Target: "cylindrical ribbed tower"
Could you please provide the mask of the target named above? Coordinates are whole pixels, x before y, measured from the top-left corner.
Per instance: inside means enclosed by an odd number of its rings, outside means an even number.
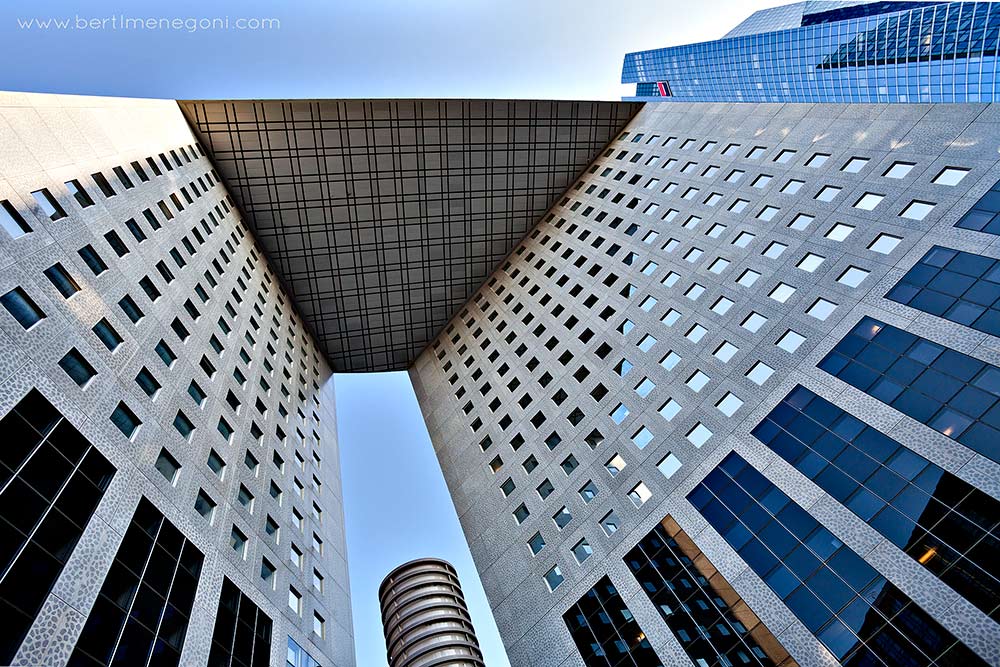
[[[449,562],[433,558],[424,558],[408,562],[392,570],[384,579],[379,589],[379,594],[389,667],[485,667],[483,659],[455,569]]]

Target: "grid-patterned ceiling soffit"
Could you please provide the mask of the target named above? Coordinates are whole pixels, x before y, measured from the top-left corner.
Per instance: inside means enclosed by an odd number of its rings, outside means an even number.
[[[327,352],[335,371],[404,370],[518,242],[638,111],[640,104],[617,102],[501,100],[219,100],[179,102],[255,233]]]

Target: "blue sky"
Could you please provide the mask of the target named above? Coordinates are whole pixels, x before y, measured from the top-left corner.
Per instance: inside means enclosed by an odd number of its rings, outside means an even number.
[[[110,2],[106,0],[17,0],[0,5],[0,90],[192,99],[205,98],[445,97],[616,99],[630,92],[618,82],[625,52],[717,38],[756,9],[783,3],[778,0],[715,0],[690,12],[691,2],[676,0],[325,0],[321,1],[193,0]],[[377,667],[386,665],[376,592],[383,575],[409,558],[430,555],[446,558],[457,566],[490,667],[506,667],[508,663],[405,373],[337,376],[338,411],[358,666]],[[189,30],[188,20],[228,18],[231,26],[240,18],[277,19],[279,27],[266,30]],[[181,29],[125,30],[112,26],[123,15],[135,19],[180,19]],[[19,27],[34,19],[69,21],[74,29]],[[94,19],[105,28],[89,27]]]

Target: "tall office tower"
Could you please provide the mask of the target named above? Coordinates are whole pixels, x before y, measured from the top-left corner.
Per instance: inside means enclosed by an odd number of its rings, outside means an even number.
[[[646,105],[505,260],[418,359],[410,373],[442,468],[513,666],[703,665],[1000,665],[1000,253],[1000,115],[991,105],[750,105],[679,103]]]
[[[391,571],[378,588],[389,667],[484,667],[483,658],[455,568],[448,561],[432,558],[423,558],[405,563]]]
[[[229,665],[348,666],[354,659],[331,371],[175,102],[5,93],[2,98],[0,174],[0,433],[0,545],[0,665]]]
[[[812,0],[758,11],[719,40],[630,53],[625,56],[621,83],[636,83],[635,99],[652,101],[799,102],[877,103],[986,102],[1000,100],[1000,3],[978,2]]]
[[[405,369],[527,231],[640,108],[637,103],[439,100],[150,101],[4,93],[0,99],[0,360],[0,523],[3,560],[0,564],[0,664],[90,667],[101,665],[269,665],[343,667],[355,664],[331,371]]]

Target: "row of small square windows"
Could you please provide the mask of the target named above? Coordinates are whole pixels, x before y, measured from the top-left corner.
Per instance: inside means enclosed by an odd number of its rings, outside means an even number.
[[[171,485],[175,485],[180,474],[181,466],[164,447],[155,462],[155,467]],[[199,489],[194,505],[194,510],[209,523],[213,523],[217,502],[203,489]],[[230,546],[241,560],[246,559],[248,538],[234,523],[231,528]],[[255,496],[242,482],[237,489],[236,500],[252,516],[255,508]],[[226,463],[216,451],[211,449],[205,464],[221,481],[225,476]],[[291,540],[289,546],[289,561],[296,571],[304,571],[305,553]],[[265,556],[262,562],[261,577],[273,590],[276,586],[276,569]],[[275,547],[280,544],[280,525],[268,512],[265,519],[265,533],[274,540]],[[245,453],[244,462],[251,475],[257,478],[260,463],[248,448]],[[324,552],[324,540],[314,531],[311,540],[312,550],[321,557]],[[293,506],[292,513],[294,524],[304,536],[306,532],[304,516]],[[281,506],[283,502],[282,490],[271,480],[268,493]],[[323,520],[323,509],[314,501],[312,505],[312,519],[321,525]],[[313,573],[314,588],[321,594],[324,578],[315,567]],[[283,472],[284,463],[274,451],[274,465]],[[304,486],[297,484],[297,495],[304,500]],[[314,490],[321,491],[318,481],[314,476]],[[300,460],[303,468],[306,461]]]
[[[27,328],[45,316],[40,308],[20,288],[4,298],[10,303],[20,302],[17,311],[26,321],[20,323]],[[60,262],[44,272],[66,299],[81,288]],[[78,253],[96,277],[108,269],[107,264],[93,245],[89,244],[79,249]],[[119,259],[132,252],[113,229],[104,236],[106,240]],[[144,316],[132,297],[126,294],[118,304],[135,324]],[[224,198],[208,215],[215,228],[219,226],[219,220],[230,211],[229,203]],[[161,295],[151,278],[147,275],[138,282],[151,301],[156,301]],[[125,223],[139,244],[148,237],[133,218]],[[146,208],[142,213],[153,231],[157,231],[163,227],[150,208]],[[157,271],[167,284],[174,280],[174,275],[164,262],[156,262]],[[176,247],[169,252],[177,268],[183,268],[187,263]],[[187,331],[176,317],[172,326],[182,340],[187,337]],[[181,241],[192,258],[198,250],[186,235]],[[198,316],[198,310],[190,299],[185,302],[185,309],[195,320]],[[158,204],[168,221],[175,216],[162,199]],[[206,242],[196,225],[190,233],[200,245]],[[194,289],[204,303],[208,301],[208,294],[199,283]],[[231,253],[235,254],[233,242],[237,241],[235,231],[225,243]],[[259,303],[266,305],[264,294],[270,292],[266,284],[262,284],[263,291],[257,294]],[[218,283],[207,270],[204,277],[214,289]],[[185,209],[174,193],[171,197],[179,213]],[[202,218],[201,224],[208,236],[215,230]],[[247,257],[247,265],[251,267],[259,260],[256,252],[252,249],[253,262]],[[9,214],[11,210],[20,217],[8,201],[3,201],[3,208]],[[217,260],[213,260],[213,266],[221,277],[224,270]],[[227,265],[230,260],[225,251],[220,249],[220,257]],[[200,198],[203,193],[191,182],[192,191]],[[76,193],[92,203],[85,191],[81,189]],[[182,187],[181,190],[190,205],[194,201]],[[220,326],[228,336],[229,328],[220,318]],[[236,319],[235,308],[227,304],[230,315]],[[260,316],[264,315],[259,305],[254,304],[255,312]],[[245,292],[247,288],[241,277],[237,282]],[[233,289],[233,295],[239,303],[243,298]],[[241,224],[235,228],[241,236],[245,235]],[[210,186],[214,184],[210,175],[204,174]],[[244,266],[243,273],[250,280],[250,272]],[[275,327],[281,326],[273,315],[272,322]],[[286,351],[285,358],[288,363],[294,363]],[[276,342],[278,338],[272,327],[271,336]],[[204,193],[209,190],[199,178]],[[276,353],[272,346],[267,344],[273,357]],[[299,381],[305,386],[305,379],[299,374]],[[318,376],[318,368],[314,365],[313,374]],[[288,347],[294,347],[294,342],[287,340]],[[289,324],[289,336],[295,335]],[[292,380],[286,368],[285,377]],[[305,371],[305,362],[300,360],[300,364]],[[313,352],[314,362],[319,359]],[[251,315],[251,323],[257,323]],[[318,388],[314,379],[313,388]]]
[[[783,349],[794,352],[804,339],[800,334],[790,330],[781,336],[777,344]],[[728,392],[716,405],[723,414],[732,415],[742,404],[742,400]],[[842,273],[838,281],[853,286],[859,284],[868,273],[856,267],[851,267]],[[810,309],[810,313],[824,320],[836,305],[820,299]],[[783,302],[794,292],[794,288],[782,282],[770,294],[771,298]],[[693,442],[699,441],[703,444],[711,434],[705,426],[699,424],[689,432],[688,437]],[[898,239],[882,237],[872,244],[874,250],[889,252],[898,243]],[[824,259],[813,254],[809,254],[800,261],[799,268],[810,271],[814,270]],[[831,229],[828,233],[831,237],[842,241],[853,229],[848,226],[840,226]],[[648,443],[652,438],[647,429],[643,426],[632,438],[640,447]],[[744,326],[759,328],[760,315],[754,313],[744,321]],[[568,475],[575,466],[575,459],[570,455],[561,465]],[[704,387],[703,374],[699,371],[689,378],[688,386],[693,382]],[[762,369],[760,364],[751,369],[751,374],[769,376],[772,370]],[[513,492],[512,482],[509,478],[502,487],[506,496]],[[678,409],[672,399],[660,409],[670,412]],[[647,377],[636,387],[637,393],[642,393],[650,382]],[[619,422],[623,419],[622,410],[627,412],[627,408],[620,404],[611,415],[621,415],[620,419],[615,420]],[[515,511],[515,515],[520,514],[526,519],[527,507],[521,506]],[[544,489],[548,489],[552,485],[544,483],[538,488],[541,496]],[[953,170],[961,173],[953,184],[958,182],[967,170]],[[725,343],[716,353],[722,352],[732,344]],[[889,170],[899,174],[898,163]],[[642,495],[638,490],[634,490],[637,498]],[[491,463],[491,467],[496,465],[498,457]],[[668,361],[673,353],[664,358],[664,362]],[[905,170],[909,171],[912,165],[905,165]],[[557,516],[565,516],[561,511]],[[444,357],[442,352],[439,359]]]
[[[937,203],[920,200],[912,200],[897,214],[903,218],[918,221],[923,220],[935,207]],[[952,186],[957,185],[971,169],[946,166],[932,182]],[[886,195],[868,190],[852,204],[853,208],[871,212],[885,199]],[[844,190],[842,186],[827,184],[820,187],[812,198],[817,201],[832,202]],[[673,194],[680,185],[676,182],[669,182],[659,189],[660,178],[648,177],[643,189],[657,189],[666,194]],[[781,208],[767,203],[754,216],[762,221],[770,221],[780,212]],[[739,214],[746,210],[751,201],[738,196],[727,206],[728,211]],[[781,189],[782,194],[797,194],[806,181],[792,178]],[[895,162],[885,174],[904,174],[909,172],[916,164],[905,162]],[[716,207],[725,197],[724,193],[712,191],[701,202],[710,207]],[[761,173],[754,178],[751,187],[761,189],[765,187],[774,179],[773,175]],[[681,200],[692,201],[700,195],[702,189],[690,185],[681,195]],[[747,174],[744,170],[732,169],[724,180],[728,183],[737,183]],[[650,200],[643,209],[644,214],[652,216],[658,212],[661,204]],[[671,208],[660,215],[663,220],[672,221],[680,212]],[[577,211],[583,203],[578,201],[571,204],[569,198],[564,198],[560,204],[569,206],[571,211]],[[632,197],[625,206],[630,209],[636,208],[644,201],[639,197]],[[713,176],[720,167],[712,165],[703,172],[702,176]],[[620,192],[611,197],[611,203],[620,203],[626,195]],[[609,188],[604,188],[596,195],[600,199],[606,198],[611,192]],[[633,184],[641,182],[643,175],[636,173],[628,183]],[[586,194],[591,194],[598,188],[595,183],[586,188]],[[607,176],[614,170],[607,166],[600,175]],[[628,174],[623,169],[615,177],[615,181]],[[593,211],[593,207],[589,207],[581,213],[586,217]],[[868,158],[852,158],[854,162]],[[663,167],[670,168],[670,160]],[[582,181],[576,185],[577,190],[582,185]],[[596,170],[600,165],[595,165],[591,170]],[[900,178],[904,176],[897,175],[889,177]]]
[[[33,231],[16,207],[7,199],[0,202],[0,224],[12,238],[18,238]],[[35,201],[50,220],[56,221],[68,216],[67,211],[47,187],[31,193]],[[214,169],[179,189],[179,193],[189,205],[195,203],[188,189],[199,198],[220,180]],[[65,183],[66,188],[83,209],[93,206],[95,202],[78,178]],[[108,267],[91,244],[80,249],[79,255],[98,276]],[[111,230],[103,236],[118,257],[123,257],[131,251],[115,230]],[[102,172],[90,175],[107,199],[117,194]],[[148,237],[135,220],[131,218],[124,224],[139,244]],[[153,231],[158,231],[162,226],[151,207],[141,213]],[[125,189],[136,187],[122,167],[113,167],[114,171]],[[165,200],[159,200],[157,206],[167,222],[176,216]],[[138,178],[144,182],[151,180],[137,160],[130,163]],[[214,212],[209,211],[209,218],[216,227],[224,214],[217,204]],[[177,192],[168,196],[179,214],[185,208]],[[147,157],[147,162],[157,177],[163,174],[152,157]],[[169,254],[181,268],[184,261],[175,247]],[[195,253],[194,246],[186,236],[181,240],[190,255]],[[205,242],[196,226],[190,232],[201,245]],[[174,169],[164,153],[158,155],[168,171]],[[231,200],[228,196],[220,202],[226,213],[230,211]],[[170,151],[178,168],[184,166],[175,150]],[[213,233],[204,218],[201,222],[206,234]],[[187,162],[193,161],[183,146],[180,151]],[[285,298],[278,294],[280,306],[285,307]],[[297,326],[301,327],[296,318],[288,316]],[[265,271],[265,280],[269,283],[273,281]],[[270,293],[267,284],[262,286],[265,293]],[[313,351],[313,360],[318,363],[318,355]],[[255,262],[258,254],[251,249]],[[192,145],[190,155],[197,155]],[[243,235],[243,230],[238,225],[237,230]],[[257,297],[264,304],[262,294]],[[314,367],[314,374],[318,376],[318,369]],[[234,253],[231,243],[226,244]],[[288,333],[293,336],[290,324]],[[303,354],[308,353],[303,346]]]
[[[968,169],[948,167],[943,170],[933,179],[932,183],[952,186],[956,185],[968,174]],[[908,175],[916,164],[905,162],[895,162],[883,175],[883,177],[901,179]],[[848,173],[859,173],[870,162],[869,158],[856,156],[851,158],[841,166],[840,171]],[[780,164],[789,164],[797,154],[798,150],[785,148],[778,151],[771,161]],[[828,153],[814,152],[805,163],[807,167],[818,168],[824,165],[832,155]],[[653,134],[643,143],[656,147],[673,147],[678,137],[669,137],[660,143],[661,135]],[[761,159],[769,149],[764,146],[754,145],[743,157],[750,160]],[[736,157],[741,150],[741,143],[729,143],[720,153],[727,157]],[[720,143],[711,139],[703,143],[698,152],[706,154],[713,152]],[[619,151],[616,156],[614,147],[604,152],[604,157],[615,155],[615,159],[622,160],[628,155],[628,151]],[[688,138],[677,149],[686,151],[696,144],[697,140]],[[633,135],[629,143],[638,143],[646,136],[643,132]],[[636,153],[629,161],[635,163],[642,159],[643,153]],[[618,137],[618,141],[624,141],[629,135],[628,131]]]

